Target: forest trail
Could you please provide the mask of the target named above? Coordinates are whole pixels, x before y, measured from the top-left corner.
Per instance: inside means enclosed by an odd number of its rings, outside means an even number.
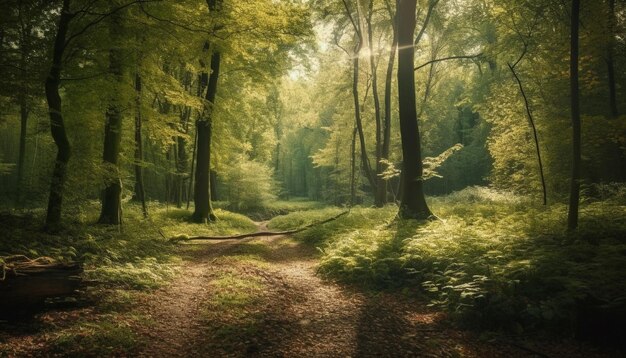
[[[140,356],[149,357],[229,356],[290,357],[355,357],[376,356],[399,357],[532,357],[536,355],[510,345],[481,342],[470,334],[453,329],[446,323],[443,314],[427,309],[421,304],[396,294],[371,295],[322,280],[316,273],[316,249],[284,236],[277,236],[242,240],[182,245],[184,274],[169,285],[149,296],[143,305],[143,309],[152,322],[143,334],[148,339]],[[266,229],[263,223],[259,223],[259,230]]]

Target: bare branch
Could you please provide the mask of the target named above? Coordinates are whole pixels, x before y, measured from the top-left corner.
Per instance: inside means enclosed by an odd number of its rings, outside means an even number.
[[[163,0],[135,0],[130,2],[113,9],[109,12],[98,15],[98,17],[86,25],[81,29],[67,38],[63,46],[65,48],[76,38],[80,36],[93,27],[101,22],[108,17],[118,12],[135,4],[144,3],[155,2],[159,2]],[[76,16],[77,13],[73,13],[71,17]]]
[[[471,55],[465,55],[453,56],[442,58],[432,60],[425,63],[414,68],[414,71],[416,71],[431,64],[433,64],[439,62],[450,60],[461,59],[472,59],[477,58],[483,55],[482,53],[477,53],[479,54]]]
[[[435,8],[439,1],[440,0],[432,0],[429,5],[425,18],[419,33],[418,34],[414,42],[414,46],[417,46],[421,40],[427,26],[430,21],[431,16]]]

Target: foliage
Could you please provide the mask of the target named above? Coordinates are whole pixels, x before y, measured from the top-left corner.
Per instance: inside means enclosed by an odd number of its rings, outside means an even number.
[[[77,216],[75,222],[58,235],[44,234],[38,231],[37,226],[31,224],[41,220],[37,213],[27,217],[8,214],[0,214],[0,256],[22,254],[31,257],[47,256],[63,261],[74,260],[83,262],[85,266],[86,278],[96,280],[100,283],[138,289],[157,287],[178,273],[176,266],[178,260],[175,248],[167,239],[182,233],[190,235],[223,235],[253,231],[257,228],[249,219],[241,215],[217,209],[216,214],[221,218],[218,222],[203,226],[187,222],[189,211],[168,209],[160,204],[151,205],[152,217],[148,220],[142,219],[139,206],[131,205],[126,212],[126,220],[121,228],[89,225],[97,215],[97,205],[87,208],[83,216]]]
[[[230,167],[224,169],[221,179],[223,183],[223,187],[224,191],[223,195],[226,200],[230,202],[230,207],[237,211],[248,210],[265,206],[268,203],[276,199],[276,196],[273,194],[275,186],[273,182],[271,170],[266,165],[256,162],[243,159]]]
[[[322,252],[320,272],[326,276],[375,287],[391,287],[415,290],[429,299],[432,305],[443,308],[453,313],[462,321],[472,326],[515,330],[551,327],[577,329],[576,323],[579,318],[579,306],[592,301],[592,307],[606,307],[619,311],[623,306],[626,279],[621,269],[626,263],[624,206],[616,203],[596,202],[584,205],[581,214],[584,229],[571,236],[562,230],[565,208],[559,204],[546,208],[534,206],[526,198],[483,188],[471,188],[446,197],[432,199],[432,207],[445,219],[425,224],[399,221],[388,224],[383,221],[393,218],[392,212],[384,210],[360,209],[348,217],[316,231]],[[343,225],[358,213],[360,217],[358,224]]]

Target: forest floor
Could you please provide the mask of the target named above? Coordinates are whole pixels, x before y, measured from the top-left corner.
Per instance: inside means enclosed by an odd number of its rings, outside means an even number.
[[[323,280],[316,273],[318,253],[314,247],[285,236],[277,236],[231,241],[219,241],[180,244],[180,274],[163,287],[150,291],[123,290],[110,288],[91,296],[92,303],[66,308],[61,306],[19,324],[4,323],[0,325],[0,356],[133,356],[156,357],[238,357],[245,356],[304,357],[600,357],[592,349],[576,343],[532,340],[512,341],[500,338],[489,340],[476,334],[454,328],[446,315],[400,293],[369,292]],[[258,223],[259,229],[266,229],[266,223]]]

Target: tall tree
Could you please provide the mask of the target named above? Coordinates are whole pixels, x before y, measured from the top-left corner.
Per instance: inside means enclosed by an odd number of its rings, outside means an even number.
[[[135,177],[135,199],[140,201],[142,205],[142,211],[144,218],[148,218],[148,212],[146,203],[144,183],[143,170],[142,164],[143,160],[142,114],[142,82],[140,73],[136,71],[135,78],[135,133],[135,148],[134,157],[135,161],[134,165]]]
[[[575,230],[578,225],[578,213],[580,190],[581,160],[581,132],[579,78],[579,26],[580,0],[572,0],[571,17],[570,73],[571,116],[572,132],[572,170],[570,188],[570,192],[568,216],[568,230]]]
[[[111,43],[111,47],[109,51],[109,72],[112,78],[113,86],[116,90],[110,94],[109,105],[106,112],[105,133],[104,138],[103,159],[105,164],[111,175],[108,179],[104,190],[102,194],[102,205],[99,223],[104,224],[112,224],[116,225],[121,223],[121,198],[122,184],[119,169],[119,161],[120,147],[122,132],[122,124],[123,118],[119,90],[124,78],[124,73],[123,54],[121,48],[121,43],[123,38],[122,31],[123,26],[121,13],[119,11],[114,13],[110,16],[109,33]]]
[[[398,56],[398,72],[397,76],[398,82],[400,126],[403,159],[402,170],[403,178],[402,182],[399,217],[405,219],[428,219],[432,214],[426,202],[423,189],[423,169],[419,128],[416,107],[414,69],[414,50],[413,46],[416,23],[416,0],[397,0],[397,8]]]
[[[195,181],[194,192],[194,212],[191,218],[196,222],[213,221],[217,219],[213,211],[211,200],[210,183],[210,168],[213,112],[220,70],[221,56],[221,52],[214,46],[210,46],[208,42],[204,48],[211,53],[210,68],[210,73],[208,81],[207,92],[205,98],[208,109],[202,111],[202,115],[196,122],[197,139]],[[222,0],[206,0],[211,14],[220,11]]]
[[[376,191],[376,182],[375,175],[372,169],[367,151],[361,113],[361,107],[359,95],[360,57],[364,44],[364,37],[362,27],[360,4],[358,0],[355,6],[356,9],[354,17],[346,0],[342,0],[345,9],[346,15],[349,19],[354,29],[356,42],[352,57],[353,67],[353,76],[352,91],[354,103],[354,110],[355,120],[361,151],[361,157],[362,169],[372,189]]]
[[[63,0],[62,8],[60,12],[59,21],[55,37],[52,58],[52,62],[48,76],[45,83],[45,90],[50,119],[50,128],[52,137],[57,148],[54,168],[51,180],[46,219],[45,224],[48,229],[54,230],[60,223],[64,189],[67,178],[67,167],[71,154],[71,148],[66,130],[62,112],[62,102],[59,90],[61,79],[61,74],[63,62],[63,56],[67,45],[66,40],[70,23],[74,16],[70,11],[70,0]]]
[[[376,133],[375,131],[376,163],[375,206],[382,207],[386,202],[387,190],[386,181],[382,178],[381,174],[383,170],[382,156],[383,146],[383,125],[381,117],[381,109],[378,88],[377,63],[375,60],[375,51],[373,43],[373,32],[372,17],[374,13],[374,0],[370,0],[366,19],[367,27],[370,70],[372,81],[372,93],[374,101]]]

